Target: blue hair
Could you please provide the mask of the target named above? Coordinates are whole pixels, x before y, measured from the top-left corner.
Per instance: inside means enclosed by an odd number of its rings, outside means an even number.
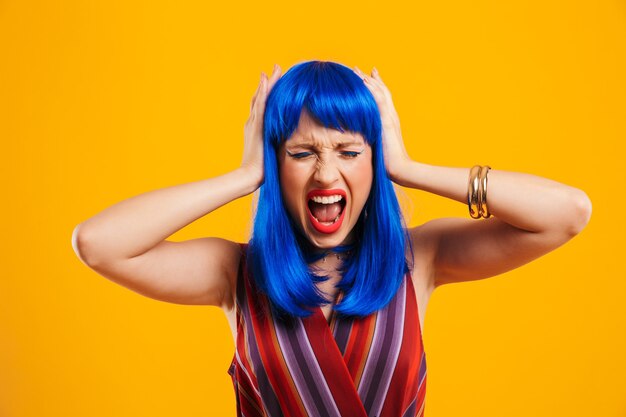
[[[329,303],[314,284],[324,281],[328,278],[315,274],[308,265],[312,258],[310,243],[297,230],[285,208],[279,182],[277,152],[282,143],[289,139],[297,128],[301,113],[304,108],[324,126],[338,130],[360,133],[372,148],[373,182],[368,199],[354,229],[356,241],[350,248],[350,256],[344,261],[341,269],[342,279],[337,285],[344,293],[343,300],[333,308],[340,314],[350,316],[365,316],[386,306],[395,295],[408,268],[405,252],[406,244],[410,244],[394,188],[387,174],[383,157],[381,116],[374,98],[361,79],[350,69],[335,62],[309,61],[295,65],[276,82],[267,99],[263,125],[264,147],[264,182],[260,189],[252,236],[248,249],[249,265],[257,285],[270,299],[273,311],[280,317],[287,315],[305,317],[312,313],[310,307]],[[338,246],[337,251],[347,250]]]

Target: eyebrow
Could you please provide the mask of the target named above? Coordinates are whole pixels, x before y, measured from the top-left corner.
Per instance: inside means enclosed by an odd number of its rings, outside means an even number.
[[[290,141],[285,143],[285,147],[289,147],[290,148],[295,147],[299,147],[309,149],[316,149],[317,146],[310,142],[292,142]],[[357,146],[362,146],[365,144],[364,141],[356,140],[346,140],[344,141],[339,141],[334,147],[335,149],[340,148],[356,145]]]

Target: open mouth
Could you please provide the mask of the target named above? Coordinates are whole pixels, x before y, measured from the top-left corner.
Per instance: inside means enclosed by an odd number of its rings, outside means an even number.
[[[313,190],[308,195],[307,205],[309,218],[313,227],[319,232],[328,234],[333,233],[339,229],[343,221],[346,203],[346,193],[342,190]]]

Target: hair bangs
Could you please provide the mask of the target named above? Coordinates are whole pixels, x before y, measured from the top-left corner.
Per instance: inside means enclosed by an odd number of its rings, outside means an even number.
[[[291,137],[297,128],[302,111],[306,110],[313,118],[326,127],[338,130],[360,133],[371,146],[379,141],[381,134],[380,115],[375,100],[361,79],[350,69],[340,64],[329,62],[310,61],[295,65],[278,81],[268,96],[264,121],[266,140],[275,148]]]

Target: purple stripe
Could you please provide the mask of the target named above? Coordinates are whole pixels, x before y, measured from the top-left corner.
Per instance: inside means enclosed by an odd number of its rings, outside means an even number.
[[[258,348],[259,341],[257,340],[252,323],[251,313],[248,307],[247,300],[245,293],[245,285],[242,285],[241,292],[238,291],[237,301],[244,319],[245,329],[245,335],[249,339],[245,342],[250,356],[250,365],[257,379],[259,392],[261,393],[262,408],[266,411],[268,417],[274,416],[279,417],[283,415],[281,408],[275,393],[270,383],[261,358]]]
[[[382,342],[384,342],[384,332],[381,337],[381,333],[387,330],[388,313],[387,315],[388,308],[395,302],[394,298],[389,305],[375,313],[376,320],[372,343],[371,343],[369,352],[367,354],[366,362],[358,389],[359,394],[362,400],[366,398],[373,380],[373,372],[375,369],[376,363],[380,358],[382,350]]]
[[[370,352],[363,372],[363,376],[359,388],[359,394],[366,410],[370,410],[377,395],[377,389],[378,381],[382,380],[387,356],[392,344],[394,333],[398,324],[396,321],[398,306],[398,294],[397,294],[386,307],[379,311]]]
[[[298,391],[302,399],[308,414],[312,416],[320,415],[341,417],[309,342],[301,318],[294,318],[289,327],[277,323],[275,327],[280,347],[283,352],[285,360]]]
[[[402,417],[416,417],[415,415],[417,403],[417,397],[413,399],[413,400],[409,406],[402,415]]]
[[[328,415],[332,415],[341,416],[331,391],[321,369],[317,356],[313,350],[307,335],[302,319],[298,320],[298,327],[294,341],[298,343],[298,348],[303,355],[303,359],[307,361],[307,366],[314,371],[312,375],[316,378],[313,382],[315,387],[319,390],[321,396],[328,411]],[[328,354],[328,352],[324,352],[323,354]]]
[[[257,387],[252,383],[252,379],[251,376],[248,371],[245,367],[238,351],[236,354],[236,359],[238,364],[238,368],[244,373],[250,382],[250,384],[255,392],[256,393],[261,397],[261,393],[259,392]]]
[[[420,387],[427,372],[426,360],[426,356],[424,351],[422,349],[422,356],[420,361],[419,372],[419,381]]]
[[[381,357],[377,366],[382,372],[381,378],[375,380],[379,381],[379,384],[377,384],[372,406],[368,411],[374,415],[379,415],[381,411],[390,385],[394,370],[395,370],[402,345],[402,341],[404,332],[406,299],[406,281],[403,281],[396,296],[397,308],[392,316],[394,329],[390,335],[391,339],[389,349],[383,350],[389,354]]]
[[[337,315],[336,319],[336,323],[333,334],[334,337],[339,350],[344,357],[348,341],[353,328],[353,326],[355,319],[351,317],[341,317],[341,315]]]
[[[424,417],[425,407],[425,401],[426,400],[422,401],[420,405],[420,409],[417,411],[417,415],[414,417]]]

